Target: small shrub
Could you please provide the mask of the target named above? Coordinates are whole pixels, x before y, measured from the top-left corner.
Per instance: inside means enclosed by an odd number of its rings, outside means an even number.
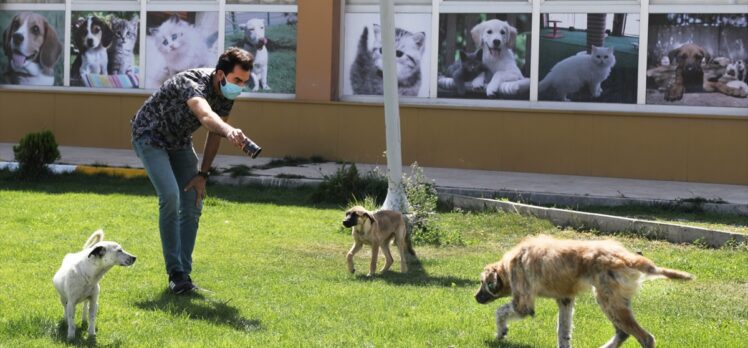
[[[352,200],[360,200],[366,197],[373,197],[378,204],[381,204],[386,196],[388,183],[386,178],[380,172],[373,171],[361,177],[355,164],[341,166],[333,175],[325,175],[322,181],[312,194],[311,200],[315,202],[324,202],[345,205]]]
[[[445,245],[464,245],[460,232],[444,230],[438,224],[438,217],[436,213],[438,202],[438,193],[434,183],[426,178],[422,169],[415,162],[411,167],[411,176],[404,175],[402,181],[403,189],[410,205],[409,214],[409,222],[412,227],[410,237],[414,244]]]
[[[242,176],[251,176],[253,175],[252,170],[251,168],[245,165],[235,165],[231,167],[226,169],[225,169],[223,173],[227,173],[229,174],[231,178],[236,178]]]
[[[41,132],[28,134],[21,139],[19,145],[13,147],[15,159],[19,162],[19,177],[26,179],[35,180],[48,173],[48,169],[46,165],[51,163],[60,158],[59,148],[52,131],[43,131]]]

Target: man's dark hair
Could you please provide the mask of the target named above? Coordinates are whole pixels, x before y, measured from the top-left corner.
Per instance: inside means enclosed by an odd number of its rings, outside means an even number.
[[[252,54],[242,49],[235,47],[231,47],[222,53],[216,66],[216,70],[222,70],[226,75],[233,72],[235,66],[238,65],[244,70],[251,71],[254,58]]]

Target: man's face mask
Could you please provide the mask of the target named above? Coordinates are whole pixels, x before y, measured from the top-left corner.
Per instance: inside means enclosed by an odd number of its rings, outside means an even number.
[[[233,100],[240,95],[242,91],[242,87],[232,83],[228,82],[225,76],[220,84],[220,88],[223,95],[229,100]]]

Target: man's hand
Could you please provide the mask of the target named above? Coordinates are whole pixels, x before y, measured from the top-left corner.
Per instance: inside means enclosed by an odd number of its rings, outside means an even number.
[[[193,188],[195,189],[197,194],[196,197],[196,202],[195,204],[196,208],[199,208],[202,201],[206,196],[206,180],[203,176],[197,175],[193,177],[184,189],[184,192],[186,192]]]
[[[243,133],[241,129],[235,128],[234,128],[228,132],[226,137],[233,145],[239,148],[241,148],[246,137]]]

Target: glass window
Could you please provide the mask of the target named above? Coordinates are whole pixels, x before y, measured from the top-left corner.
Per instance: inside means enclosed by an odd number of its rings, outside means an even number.
[[[40,4],[63,3],[66,1],[64,0],[0,0],[0,3],[35,3]]]
[[[296,13],[266,12],[234,12],[228,11],[226,15],[225,28],[225,47],[240,47],[252,53],[255,57],[255,63],[251,81],[243,90],[255,92],[295,94],[296,66],[296,28],[297,18]]]
[[[748,0],[650,0],[650,4],[685,4],[704,5],[727,4],[748,4]]]
[[[431,5],[431,0],[395,0],[394,3],[396,5]],[[351,5],[379,5],[379,0],[346,0],[346,4]]]
[[[649,35],[647,65],[647,88],[646,103],[651,104],[714,106],[748,108],[748,78],[745,66],[748,59],[748,14],[649,14]]]
[[[637,25],[630,25],[638,22],[639,14],[608,13],[610,14],[541,14],[541,20],[538,99],[548,101],[563,101],[617,103],[636,103],[637,91],[639,30]]]
[[[63,86],[63,55],[65,11],[0,11],[0,26],[5,34],[0,37],[0,46],[5,47],[0,52],[0,83],[18,85]]]
[[[214,68],[219,55],[218,30],[218,12],[213,11],[209,12],[148,12],[147,16],[145,88],[157,88],[168,78],[179,72],[187,69],[203,67]]]
[[[379,23],[380,17],[378,13],[347,13],[345,16],[343,84],[343,95],[383,95],[382,67],[382,53],[381,32]],[[431,14],[411,13],[399,13],[395,15],[396,35],[396,60],[399,94],[403,96],[418,97],[429,97],[429,72],[431,52]]]
[[[531,14],[498,14],[476,13],[474,14],[442,14],[440,18],[439,39],[439,73],[437,83],[438,89],[437,96],[441,98],[460,98],[529,100],[530,70],[530,62]],[[506,59],[514,63],[505,65]]]
[[[71,65],[70,74],[70,86],[105,88],[136,88],[140,87],[139,66],[140,58],[138,41],[140,20],[137,12],[133,11],[125,12],[75,11],[71,13],[71,24],[70,35],[71,39],[70,56]]]

